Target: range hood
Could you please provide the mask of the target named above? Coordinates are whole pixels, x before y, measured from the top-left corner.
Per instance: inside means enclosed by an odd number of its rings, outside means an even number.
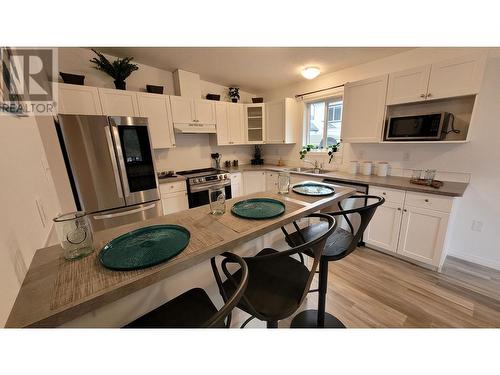
[[[174,123],[174,129],[175,133],[188,134],[216,134],[216,124],[188,123]]]

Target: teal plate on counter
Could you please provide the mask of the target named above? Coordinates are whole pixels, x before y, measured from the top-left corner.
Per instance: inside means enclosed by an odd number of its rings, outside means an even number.
[[[153,266],[168,260],[177,255],[185,249],[189,243],[190,239],[190,233],[186,228],[176,225],[155,225],[137,229],[122,235],[112,240],[103,247],[99,255],[100,263],[105,267],[114,270],[119,270],[123,271],[141,269]]]
[[[276,217],[282,215],[285,211],[285,205],[281,202],[277,200],[269,198],[252,198],[245,200],[241,201],[234,204],[231,210],[233,214],[239,217],[250,219],[267,219]]]
[[[303,195],[314,196],[324,196],[331,195],[335,193],[335,188],[321,184],[319,184],[312,182],[303,183],[297,184],[292,187],[292,191],[299,194]]]

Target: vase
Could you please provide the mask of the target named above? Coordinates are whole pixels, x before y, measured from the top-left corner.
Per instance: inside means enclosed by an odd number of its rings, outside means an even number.
[[[117,89],[122,90],[126,90],[126,82],[124,81],[119,80],[115,80],[114,82],[116,90]]]
[[[237,103],[238,101],[238,99],[234,98],[233,98],[230,100],[234,103]]]

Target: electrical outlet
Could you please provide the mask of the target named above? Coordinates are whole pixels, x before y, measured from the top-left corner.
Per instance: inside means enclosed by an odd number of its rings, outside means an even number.
[[[471,230],[477,232],[482,232],[483,225],[483,221],[473,220],[471,226]]]
[[[403,156],[402,160],[405,161],[409,161],[410,159],[410,154],[409,152],[405,152],[404,154],[403,152]]]

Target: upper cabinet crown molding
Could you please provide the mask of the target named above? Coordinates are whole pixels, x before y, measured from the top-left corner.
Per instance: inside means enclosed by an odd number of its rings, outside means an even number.
[[[457,58],[451,59],[390,74],[387,97],[387,105],[391,105],[447,98],[478,94],[483,76],[486,59],[486,55],[482,54],[473,54]]]
[[[359,81],[347,83],[344,88],[343,111],[341,133],[341,138],[343,142],[352,143],[380,143],[384,119],[386,98],[388,79],[388,74]]]
[[[58,91],[58,112],[62,114],[96,115],[102,115],[103,113],[97,87],[76,85],[61,83],[57,83]]]
[[[99,94],[101,102],[103,113],[107,115],[130,116],[139,116],[138,106],[136,92],[132,91],[121,90],[102,88],[98,88]]]

